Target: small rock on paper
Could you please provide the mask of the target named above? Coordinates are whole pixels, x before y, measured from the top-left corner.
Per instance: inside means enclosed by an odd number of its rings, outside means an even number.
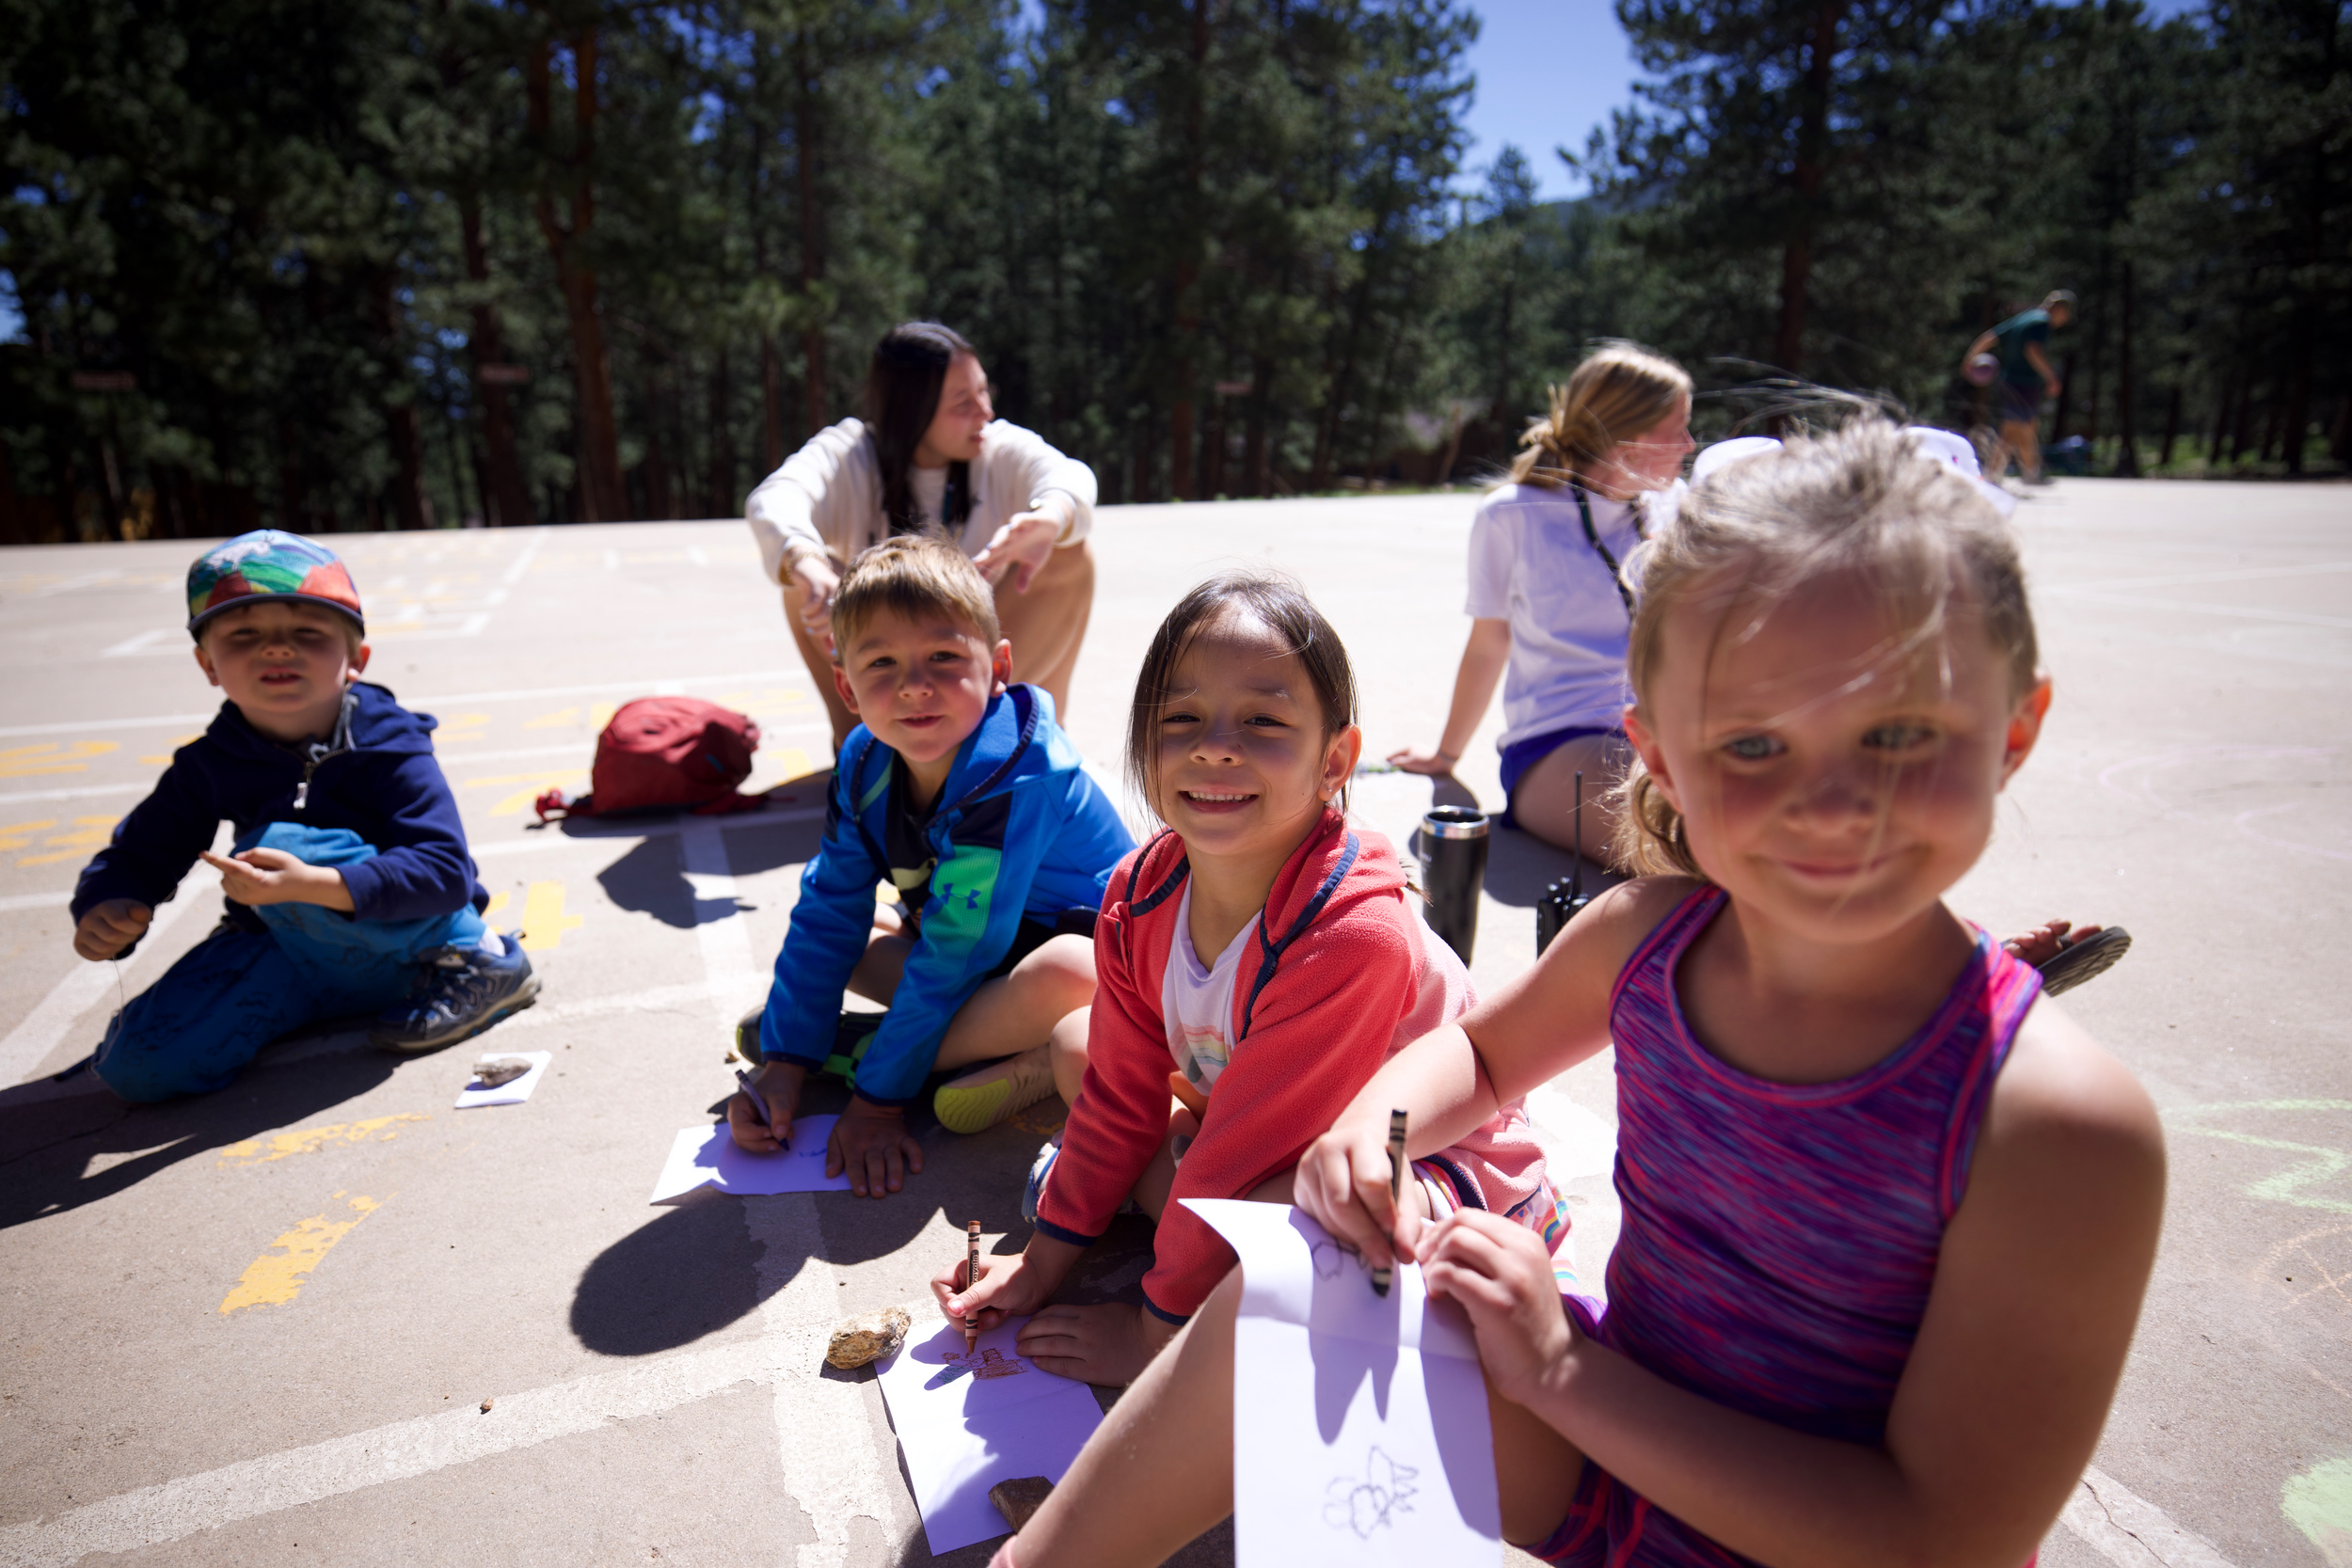
[[[927,1338],[914,1339],[880,1368],[880,1379],[933,1557],[1009,1532],[991,1493],[1001,1482],[1036,1478],[1057,1483],[1101,1420],[1101,1409],[1088,1386],[1039,1369],[1018,1354],[1015,1340],[1023,1317],[983,1333],[968,1354],[961,1326],[943,1323]]]
[[[736,1146],[727,1124],[703,1125],[679,1131],[648,1203],[668,1203],[705,1184],[736,1195],[769,1195],[791,1192],[850,1191],[848,1173],[830,1178],[825,1176],[826,1143],[837,1117],[810,1115],[794,1120],[791,1148],[777,1153],[754,1154]]]
[[[1040,1475],[1000,1482],[990,1489],[990,1497],[1016,1534],[1030,1520],[1052,1492],[1054,1483]]]
[[[531,1065],[521,1075],[501,1084],[486,1085],[478,1077],[470,1079],[455,1097],[454,1109],[524,1103],[544,1076],[552,1057],[552,1052],[510,1053],[527,1059]]]

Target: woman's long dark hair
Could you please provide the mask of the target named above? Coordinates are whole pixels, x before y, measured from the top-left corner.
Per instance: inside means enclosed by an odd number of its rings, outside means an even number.
[[[914,453],[937,413],[945,377],[956,354],[976,355],[971,345],[953,330],[935,322],[899,324],[883,336],[874,350],[866,382],[866,419],[869,438],[874,444],[882,483],[882,501],[892,536],[921,531],[910,478]],[[968,463],[950,463],[942,509],[942,524],[951,535],[959,531],[968,517],[972,502]]]

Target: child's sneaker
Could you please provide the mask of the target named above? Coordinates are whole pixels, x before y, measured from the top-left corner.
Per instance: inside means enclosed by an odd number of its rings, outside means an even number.
[[[431,956],[409,999],[382,1014],[370,1034],[370,1042],[377,1049],[400,1054],[421,1054],[439,1050],[479,1034],[505,1016],[532,1005],[541,987],[518,943],[509,937],[496,957],[475,946],[444,948]]]
[[[989,1063],[940,1087],[934,1095],[934,1113],[941,1125],[957,1133],[977,1133],[1055,1093],[1049,1046],[1041,1044],[1014,1056]]]
[[[1042,1145],[1034,1159],[1026,1178],[1022,1203],[1022,1212],[1025,1222],[1033,1227],[1037,1224],[1039,1207],[1044,1186],[1059,1152],[1061,1135],[1057,1133]]]

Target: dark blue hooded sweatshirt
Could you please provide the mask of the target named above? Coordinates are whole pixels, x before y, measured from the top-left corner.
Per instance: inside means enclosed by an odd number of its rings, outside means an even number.
[[[205,734],[179,750],[153,791],[117,826],[110,843],[82,873],[71,906],[76,924],[92,906],[112,898],[130,898],[152,907],[171,897],[225,817],[240,839],[276,821],[350,831],[379,851],[373,859],[340,867],[358,920],[398,921],[451,913],[469,902],[479,911],[488,900],[475,876],[456,802],[432,752],[433,717],[407,712],[382,686],[354,682],[334,736],[323,743],[281,745],[255,730],[233,703],[226,703]],[[253,929],[259,923],[232,901],[230,913]]]

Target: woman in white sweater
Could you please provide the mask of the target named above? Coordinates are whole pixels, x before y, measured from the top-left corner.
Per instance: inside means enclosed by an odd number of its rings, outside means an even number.
[[[1097,487],[1092,470],[1025,428],[994,419],[985,373],[971,345],[946,325],[912,322],[896,327],[877,344],[866,385],[866,420],[849,419],[819,432],[752,492],[745,509],[770,579],[781,584],[793,640],[830,711],[836,751],[856,721],[836,695],[831,671],[830,611],[841,571],[864,548],[899,532],[941,531],[961,546],[993,586],[1002,633],[1011,641],[1015,678],[1045,688],[1066,716],[1070,681],[1089,619],[1096,571],[1087,542]]]

